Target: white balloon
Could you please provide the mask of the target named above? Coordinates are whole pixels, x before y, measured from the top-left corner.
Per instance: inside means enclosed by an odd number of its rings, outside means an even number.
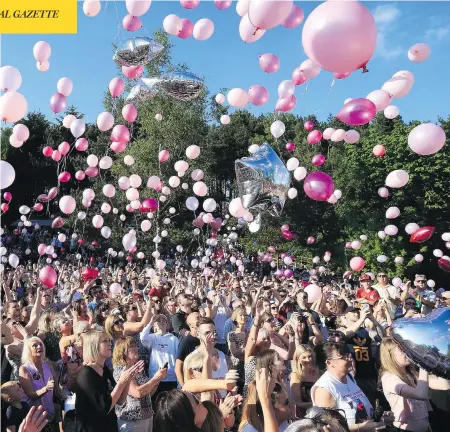
[[[271,134],[277,139],[283,135],[285,131],[285,125],[282,121],[278,120],[277,120],[273,122],[270,127]]]
[[[21,213],[23,215],[28,214],[31,210],[28,206],[24,205],[22,205],[19,209],[19,213]]]
[[[386,235],[385,231],[378,231],[378,237],[381,239],[385,239]]]
[[[395,170],[391,172],[390,172],[386,178],[385,182],[386,186],[394,188],[400,188],[404,186],[408,183],[409,179],[409,176],[407,172],[403,170]]]
[[[299,161],[297,158],[293,157],[289,159],[286,164],[286,168],[290,171],[293,171],[299,167]]]
[[[203,204],[203,209],[207,212],[213,212],[216,208],[217,205],[215,200],[211,198],[209,198],[205,200]]]
[[[11,254],[10,256],[9,254],[8,260],[9,264],[14,268],[18,268],[17,267],[19,264],[19,259],[17,255],[13,254]]]
[[[398,228],[394,225],[387,225],[384,230],[387,235],[392,236],[396,235],[398,232]]]
[[[387,257],[384,255],[380,255],[377,257],[377,261],[381,263],[385,263],[387,261]]]
[[[422,262],[424,259],[423,255],[421,254],[416,254],[414,258],[416,262]]]
[[[135,162],[134,158],[130,155],[126,155],[124,158],[124,163],[129,166],[132,166]]]
[[[95,228],[101,228],[104,222],[104,220],[102,216],[100,215],[95,215],[92,220],[92,223]]]
[[[113,161],[111,157],[107,156],[104,156],[100,159],[99,164],[99,168],[102,169],[108,169],[112,167]]]
[[[410,235],[412,234],[420,228],[420,226],[418,224],[414,223],[408,223],[405,227],[405,232]]]
[[[84,220],[86,217],[86,213],[82,211],[80,212],[79,212],[77,216],[79,218],[77,219]]]
[[[253,154],[257,152],[259,149],[260,148],[259,145],[255,144],[251,144],[253,145],[250,145],[248,149],[249,153]]]
[[[434,288],[435,286],[436,285],[434,280],[431,279],[427,281],[427,285],[431,288]]]
[[[151,226],[151,222],[148,220],[146,219],[141,222],[141,230],[144,232],[146,232],[150,230]]]
[[[288,191],[288,197],[291,199],[293,199],[297,197],[298,193],[297,189],[293,188],[290,188]]]
[[[199,204],[199,202],[197,198],[193,197],[188,197],[186,200],[186,206],[189,210],[194,211],[198,208]]]
[[[400,209],[397,207],[389,207],[386,212],[386,218],[389,219],[393,219],[397,218],[400,214]]]
[[[111,230],[108,226],[103,226],[101,229],[101,234],[104,238],[108,239],[111,235],[112,231]]]
[[[87,163],[89,167],[96,167],[98,163],[98,157],[96,155],[92,154],[91,154],[87,156]]]
[[[297,181],[301,181],[302,180],[306,177],[307,173],[307,171],[305,167],[297,167],[294,171],[294,177]]]
[[[140,176],[136,174],[132,174],[129,178],[130,186],[133,188],[138,188],[141,186],[142,182],[142,180]]]
[[[404,260],[403,257],[397,256],[394,260],[395,264],[402,264]]]

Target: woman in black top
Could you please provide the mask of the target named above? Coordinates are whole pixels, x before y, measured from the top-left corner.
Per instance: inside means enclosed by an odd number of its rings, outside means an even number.
[[[111,341],[105,332],[93,330],[83,335],[83,356],[85,365],[78,374],[75,406],[76,410],[76,432],[111,432],[118,431],[117,419],[114,408],[116,404],[123,404],[126,400],[130,382],[138,373],[142,372],[144,365],[143,361],[138,362],[133,366],[124,370],[118,382],[116,384],[111,372],[105,365],[105,360],[111,356]]]

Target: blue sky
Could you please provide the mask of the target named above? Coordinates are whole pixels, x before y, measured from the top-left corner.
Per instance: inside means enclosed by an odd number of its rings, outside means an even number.
[[[87,121],[92,122],[103,109],[101,101],[109,82],[117,73],[112,58],[111,42],[119,42],[133,36],[148,36],[155,28],[162,27],[163,18],[170,13],[196,21],[201,18],[209,18],[215,23],[215,32],[208,41],[184,40],[173,37],[173,59],[177,62],[186,61],[193,72],[206,78],[208,88],[213,95],[222,87],[248,89],[251,85],[260,84],[269,90],[270,100],[263,108],[250,107],[255,114],[272,111],[277,99],[277,88],[280,81],[290,78],[293,69],[306,59],[301,43],[301,28],[289,29],[280,26],[269,31],[257,42],[247,45],[240,39],[238,29],[240,18],[236,12],[235,3],[227,10],[219,11],[211,1],[203,1],[195,10],[186,10],[176,1],[153,1],[150,10],[143,17],[144,30],[129,34],[120,25],[122,18],[127,12],[123,1],[104,3],[101,12],[94,18],[85,17],[79,2],[78,35],[3,35],[1,39],[1,65],[14,65],[22,72],[23,83],[19,91],[27,97],[30,110],[40,110],[52,119],[53,115],[49,107],[49,99],[56,90],[57,80],[64,76],[71,78],[75,88],[67,100],[85,114]],[[347,79],[339,81],[331,88],[332,75],[324,71],[312,81],[305,95],[305,84],[296,89],[297,105],[293,112],[300,115],[315,113],[321,119],[338,112],[347,97],[364,97],[371,91],[377,89],[397,71],[408,70],[415,74],[415,85],[408,96],[394,101],[406,121],[417,119],[436,121],[439,116],[447,117],[450,113],[448,98],[450,94],[450,81],[447,76],[450,66],[450,2],[366,2],[378,22],[379,35],[377,51],[369,65],[370,73],[362,75],[358,70]],[[34,43],[44,39],[52,45],[49,71],[45,73],[37,71],[32,51]],[[416,42],[427,42],[433,51],[425,63],[411,63],[407,57],[408,48]],[[281,67],[277,73],[267,74],[258,67],[258,56],[265,53],[273,53],[280,57]],[[295,2],[303,8],[306,16],[317,6],[318,2]]]

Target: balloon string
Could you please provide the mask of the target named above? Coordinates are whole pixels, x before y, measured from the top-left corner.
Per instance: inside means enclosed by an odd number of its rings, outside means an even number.
[[[330,96],[333,88],[336,82],[337,81],[333,78],[332,82],[329,89],[328,93],[325,99],[320,107],[320,108],[313,112],[313,114],[315,114],[321,111],[324,105],[327,103]]]
[[[117,33],[115,37],[114,36],[113,41],[119,37],[121,32],[121,25],[118,10],[117,6],[117,2],[118,1],[114,0],[115,9],[116,13],[117,23],[118,23],[117,28]]]

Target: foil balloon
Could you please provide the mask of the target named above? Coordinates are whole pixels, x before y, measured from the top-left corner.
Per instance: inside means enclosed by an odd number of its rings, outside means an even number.
[[[143,66],[151,61],[159,55],[164,49],[163,45],[147,37],[137,37],[126,40],[118,47],[112,59],[119,65],[129,67],[134,66]]]
[[[157,78],[141,78],[135,86],[133,86],[126,98],[127,102],[133,102],[137,103],[145,101],[150,99],[157,95],[159,90],[158,85],[161,79]]]
[[[200,94],[204,88],[204,83],[202,79],[196,75],[188,72],[179,71],[166,74],[161,80],[159,86],[171,97],[178,100],[189,101],[196,99]]]
[[[368,123],[376,116],[377,110],[375,104],[371,101],[367,99],[363,98],[356,98],[358,99],[353,99],[345,104],[341,109],[337,115],[337,118],[347,125],[355,126],[359,126],[364,125]]]
[[[446,272],[450,272],[450,260],[447,259],[442,257],[438,261],[438,265],[442,270]]]
[[[431,226],[426,226],[420,228],[413,232],[410,238],[410,242],[413,243],[421,243],[426,241],[430,239],[433,234],[435,230],[435,228]]]
[[[290,173],[284,164],[269,144],[266,143],[260,146],[259,150],[250,157],[239,159],[235,161],[235,168],[239,193],[244,208],[248,209],[252,214],[256,215],[260,213],[269,212],[272,216],[279,217],[282,213],[291,181]]]
[[[61,217],[56,217],[52,222],[51,227],[54,228],[59,228],[63,226],[65,222]]]
[[[93,280],[96,279],[99,273],[97,269],[95,268],[87,267],[81,274],[84,280],[87,281]]]
[[[400,348],[410,360],[422,368],[435,375],[450,380],[449,332],[450,312],[450,308],[439,308],[434,310],[424,318],[406,318],[395,320],[392,326],[392,337],[398,344]]]

